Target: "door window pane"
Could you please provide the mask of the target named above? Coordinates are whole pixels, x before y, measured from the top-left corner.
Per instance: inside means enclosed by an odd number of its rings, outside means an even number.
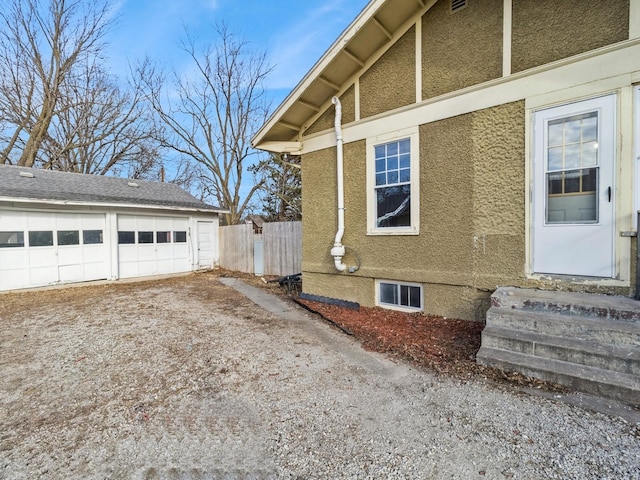
[[[598,221],[597,188],[599,175],[598,162],[598,113],[596,111],[553,120],[548,123],[548,143],[546,147],[547,159],[547,193],[546,220],[547,224],[562,223],[593,223]]]
[[[576,170],[559,173],[547,174],[548,182],[547,209],[547,223],[551,224],[558,223],[592,223],[598,221],[598,215],[596,189],[599,168]],[[558,181],[559,175],[563,176],[562,180]]]
[[[83,230],[83,244],[87,245],[88,244],[103,244],[103,230]]]
[[[57,231],[57,242],[59,246],[72,245],[79,245],[79,231]]]
[[[53,246],[53,231],[29,231],[29,246],[33,247],[44,246]]]
[[[161,243],[170,243],[171,241],[171,232],[165,231],[161,231],[163,232],[156,232],[156,242],[160,244]]]
[[[154,238],[153,232],[149,231],[141,231],[139,232],[138,233],[138,243],[143,244],[153,243],[153,236]]]
[[[131,231],[119,231],[118,234],[118,243],[121,244],[135,244],[135,232]]]
[[[178,243],[185,243],[186,241],[186,231],[175,231],[174,234],[175,242]]]
[[[24,232],[20,231],[7,231],[3,232],[0,232],[0,248],[24,247]]]

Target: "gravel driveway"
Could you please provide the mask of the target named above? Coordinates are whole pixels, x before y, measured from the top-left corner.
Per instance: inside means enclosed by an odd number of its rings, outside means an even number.
[[[517,393],[483,383],[455,380],[430,374],[364,350],[353,340],[300,309],[288,305],[286,315],[266,311],[221,281],[214,272],[149,282],[125,283],[0,295],[0,479],[72,479],[367,478],[456,479],[640,479],[640,425],[550,400]]]

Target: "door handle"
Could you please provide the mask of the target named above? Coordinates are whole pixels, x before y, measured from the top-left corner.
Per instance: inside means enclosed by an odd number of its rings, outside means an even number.
[[[608,188],[608,200],[609,204],[611,202],[612,192],[612,188],[610,185]]]

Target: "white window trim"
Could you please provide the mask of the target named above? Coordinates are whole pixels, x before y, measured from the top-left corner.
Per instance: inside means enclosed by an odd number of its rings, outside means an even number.
[[[420,205],[419,196],[420,192],[419,151],[419,141],[418,126],[413,127],[367,138],[366,143],[366,158],[367,218],[367,235],[419,235]],[[410,138],[411,195],[410,206],[411,212],[410,216],[411,226],[407,227],[400,227],[380,228],[376,226],[377,210],[375,190],[375,146],[381,144],[400,140]]]
[[[634,163],[633,207],[631,224],[636,231],[638,230],[637,219],[637,213],[640,208],[640,86],[637,85],[633,87],[633,94],[634,116],[633,121]]]
[[[393,280],[379,279],[375,279],[375,304],[382,308],[410,313],[421,312],[424,310],[424,290],[422,284],[407,282],[402,282]],[[380,283],[386,283],[401,286],[418,287],[420,290],[420,308],[415,308],[406,306],[383,303],[380,300]]]

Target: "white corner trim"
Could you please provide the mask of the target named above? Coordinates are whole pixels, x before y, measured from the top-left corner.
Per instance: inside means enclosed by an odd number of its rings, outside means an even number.
[[[422,67],[422,17],[419,17],[415,24],[415,73],[416,95],[416,103],[420,103],[422,100],[422,80],[423,76]]]
[[[511,74],[511,65],[512,43],[512,0],[504,0],[503,17],[503,63],[502,74],[504,78]]]
[[[630,0],[629,23],[629,39],[640,38],[640,0]]]

